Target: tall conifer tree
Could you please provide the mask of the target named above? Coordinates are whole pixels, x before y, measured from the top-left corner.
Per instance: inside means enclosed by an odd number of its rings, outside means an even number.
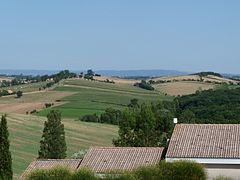
[[[10,144],[8,139],[9,135],[8,128],[7,129],[7,124],[6,115],[3,115],[1,119],[0,128],[0,179],[7,180],[11,180],[13,175],[12,168],[12,160],[11,153],[9,147],[10,149]]]
[[[65,138],[64,126],[61,122],[61,116],[60,112],[56,111],[52,111],[48,114],[47,118],[49,119],[44,123],[44,128],[42,138],[40,142],[39,158],[42,159],[62,159],[66,158],[66,154],[67,148]]]

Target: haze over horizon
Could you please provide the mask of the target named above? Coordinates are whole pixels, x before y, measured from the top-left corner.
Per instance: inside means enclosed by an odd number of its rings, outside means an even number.
[[[45,1],[30,1],[26,0],[20,1],[14,0],[10,1],[0,2],[0,14],[1,18],[0,23],[0,55],[1,69],[59,70],[63,69],[80,70],[91,68],[95,70],[127,70],[152,69],[175,70],[187,72],[212,71],[224,73],[240,74],[238,65],[240,57],[240,20],[240,1],[234,1],[214,0],[210,1],[204,0],[200,2],[186,0],[180,1],[159,1],[155,0],[145,1],[113,1],[107,0],[99,1],[95,0],[83,1],[74,0],[70,2],[61,0]]]

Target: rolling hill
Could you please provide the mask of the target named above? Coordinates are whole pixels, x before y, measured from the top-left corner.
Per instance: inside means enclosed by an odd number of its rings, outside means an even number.
[[[148,81],[153,85],[153,86],[156,90],[169,95],[173,96],[193,94],[197,91],[199,90],[200,91],[204,90],[213,89],[220,87],[223,85],[236,85],[240,82],[238,81],[212,75],[203,76],[195,75],[187,75],[183,76],[168,77],[154,78]]]
[[[33,159],[37,158],[38,154],[39,147],[39,143],[42,133],[43,128],[43,124],[46,119],[47,118],[27,115],[13,114],[7,114],[8,125],[10,136],[10,149],[12,153],[14,178],[16,180],[19,176],[26,168]],[[87,148],[91,146],[112,146],[112,139],[117,136],[117,126],[106,125],[104,124],[86,123],[69,119],[62,119],[65,127],[66,140],[68,149],[67,154],[69,159],[73,154],[83,148]]]

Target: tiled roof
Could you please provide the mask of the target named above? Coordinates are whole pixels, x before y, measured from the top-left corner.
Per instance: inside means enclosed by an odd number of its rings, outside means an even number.
[[[230,158],[239,159],[240,157],[240,124],[176,124],[173,134],[171,138],[167,153],[166,158],[226,158],[226,159]]]
[[[24,180],[29,173],[35,170],[40,169],[47,169],[52,168],[58,166],[63,166],[71,169],[76,170],[81,162],[81,160],[79,159],[58,159],[60,160],[54,159],[48,159],[44,160],[36,160],[32,162],[21,176],[19,179],[22,180]]]
[[[163,150],[163,148],[155,147],[123,147],[119,148],[113,147],[92,147],[94,148],[90,148],[86,155],[84,157],[79,167],[80,168],[85,167],[90,169],[97,173],[103,173],[114,170],[132,170],[142,166],[156,165],[160,162]]]

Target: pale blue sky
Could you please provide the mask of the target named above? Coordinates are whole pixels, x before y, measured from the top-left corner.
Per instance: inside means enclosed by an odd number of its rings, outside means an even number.
[[[203,0],[199,1],[189,0],[144,0],[41,0],[37,1],[31,0],[0,0],[0,55],[1,69],[72,69],[76,70],[90,68],[101,70],[112,69],[120,70],[137,69],[172,69],[192,72],[196,71],[209,70],[232,73],[240,73],[240,0]]]

